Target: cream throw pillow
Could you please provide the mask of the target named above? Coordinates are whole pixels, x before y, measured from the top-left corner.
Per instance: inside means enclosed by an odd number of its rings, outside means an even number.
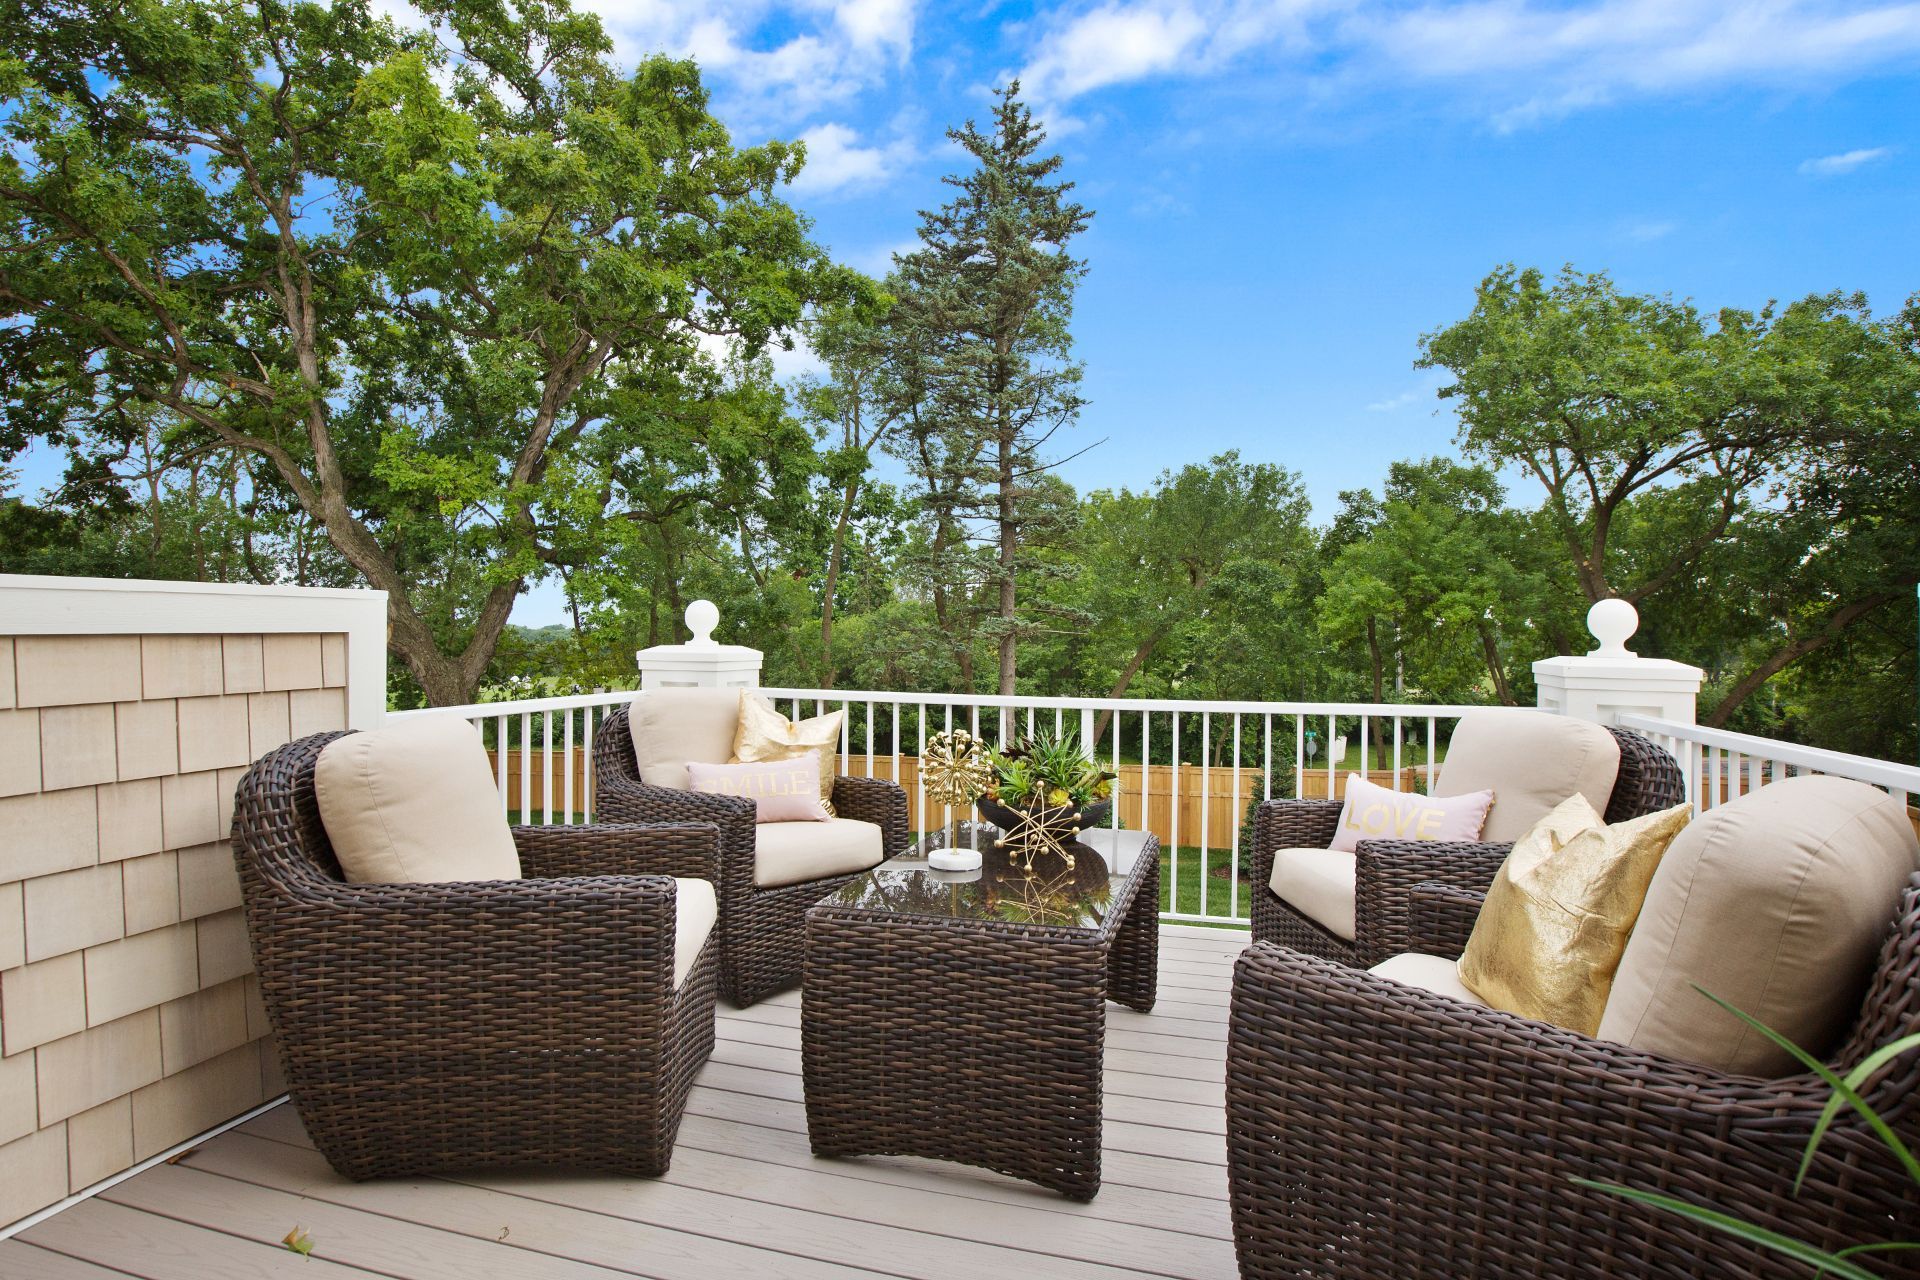
[[[1487,895],[1459,965],[1459,979],[1490,1006],[1593,1036],[1598,1030],[1625,947],[1646,897],[1648,886],[1668,846],[1689,821],[1690,807],[1685,804],[1610,826],[1583,795],[1575,794],[1556,807],[1515,843]]]
[[[1357,774],[1347,775],[1345,797],[1330,850],[1356,852],[1360,841],[1372,839],[1459,842],[1479,841],[1488,811],[1496,797],[1491,789],[1439,798],[1399,792],[1374,784]]]
[[[520,863],[482,740],[475,727],[458,717],[430,716],[397,720],[380,729],[347,734],[326,745],[316,761],[314,787],[321,820],[346,879],[353,883],[430,883],[521,879]]]
[[[709,764],[691,761],[687,766],[691,792],[751,798],[756,804],[756,823],[795,821],[825,822],[831,819],[821,798],[817,763],[811,751],[787,760],[736,764]]]
[[[821,800],[830,816],[833,812],[831,800],[834,780],[838,773],[837,750],[842,724],[847,713],[843,710],[797,722],[790,721],[765,700],[744,689],[739,693],[738,718],[732,763],[753,763],[791,759],[814,752],[817,756]]]
[[[1908,881],[1920,865],[1920,846],[1901,802],[1864,782],[1805,775],[1773,782],[1703,814],[1674,842],[1650,885],[1642,916],[1619,967],[1616,984],[1597,1034],[1631,1047],[1742,1074],[1776,1077],[1801,1071],[1790,1055],[1700,994],[1709,991],[1820,1057],[1831,1051],[1860,1011],[1860,1003]]]

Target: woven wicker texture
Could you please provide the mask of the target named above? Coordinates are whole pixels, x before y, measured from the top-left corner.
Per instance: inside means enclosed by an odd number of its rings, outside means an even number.
[[[803,1071],[810,1141],[817,1156],[910,1155],[958,1161],[1038,1183],[1077,1200],[1092,1199],[1100,1185],[1102,1078],[1106,999],[1150,1012],[1157,988],[1159,857],[1158,842],[1150,835],[1099,930],[937,918],[822,905],[808,915],[802,1031]]]
[[[1330,800],[1277,800],[1264,803],[1257,812],[1252,867],[1252,931],[1255,941],[1270,941],[1344,964],[1368,966],[1411,948],[1407,895],[1414,885],[1441,878],[1458,885],[1460,879],[1444,874],[1449,859],[1458,859],[1483,894],[1512,846],[1506,843],[1461,843],[1374,840],[1360,842],[1356,879],[1356,938],[1350,943],[1332,934],[1273,894],[1269,888],[1275,851],[1282,848],[1324,848],[1333,840],[1341,804]],[[1609,727],[1621,750],[1620,768],[1605,816],[1610,824],[1676,805],[1684,799],[1684,778],[1668,751],[1634,732]]]
[[[1828,1249],[1915,1236],[1920,1220],[1913,1184],[1856,1114],[1846,1109],[1826,1136],[1801,1192],[1792,1191],[1795,1168],[1829,1091],[1813,1074],[1777,1080],[1732,1077],[1404,986],[1321,958],[1255,943],[1237,965],[1228,1057],[1228,1151],[1235,1240],[1243,1276],[1418,1280],[1650,1277],[1671,1280],[1804,1278],[1810,1268],[1657,1210],[1570,1185],[1575,1176],[1622,1183],[1726,1211]],[[1831,1062],[1837,1069],[1920,1027],[1920,877],[1914,877],[1851,1034]],[[1891,1063],[1861,1091],[1910,1148],[1920,1142],[1919,1049]],[[1920,1253],[1858,1256],[1861,1265],[1890,1277],[1920,1277]]]
[[[638,778],[627,707],[609,714],[597,737],[594,751],[595,813],[606,821],[635,823],[706,822],[717,825],[720,835],[719,874],[715,882],[718,901],[719,991],[729,1002],[742,1007],[801,982],[806,912],[820,897],[852,877],[843,876],[766,889],[754,885],[755,809],[752,799],[680,791],[647,785]],[[886,857],[901,853],[910,842],[906,793],[896,784],[882,780],[842,776],[836,779],[831,800],[839,817],[871,822],[881,827]]]
[[[665,1172],[692,1079],[711,1049],[716,960],[710,944],[677,991],[672,984],[675,876],[711,878],[719,834],[710,824],[514,828],[525,880],[477,883],[347,884],[329,847],[313,793],[313,769],[330,733],[300,739],[261,758],[238,785],[233,835],[255,965],[294,1105],[317,1146],[337,1171],[352,1179],[495,1167],[590,1169],[648,1176]]]

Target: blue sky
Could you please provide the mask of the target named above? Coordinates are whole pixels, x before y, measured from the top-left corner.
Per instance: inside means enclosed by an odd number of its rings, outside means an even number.
[[[913,239],[917,211],[945,199],[939,176],[960,164],[943,128],[984,111],[991,87],[1019,74],[1096,219],[1077,247],[1090,264],[1074,325],[1090,403],[1070,449],[1107,440],[1063,471],[1079,487],[1146,485],[1159,471],[1229,448],[1303,472],[1319,518],[1331,516],[1339,489],[1377,484],[1391,459],[1452,451],[1453,426],[1434,400],[1435,379],[1412,369],[1419,335],[1467,313],[1475,283],[1499,263],[1609,270],[1623,288],[1746,307],[1836,288],[1865,291],[1884,314],[1920,285],[1920,4],[1867,0],[1491,0],[1462,4],[1369,0],[1114,0],[1059,5],[901,0],[576,0],[602,13],[624,59],[658,49],[697,57],[737,142],[803,137],[812,160],[790,195],[841,258],[875,273]],[[558,593],[543,588],[522,602],[516,621],[559,621]]]
[[[852,0],[779,5],[747,1],[593,0],[627,53],[658,47],[697,56],[738,141],[798,136],[810,142],[810,165],[792,195],[840,257],[873,272],[913,239],[917,212],[946,198],[939,179],[960,161],[943,128],[984,111],[990,87],[1020,74],[1095,219],[1078,248],[1091,264],[1074,325],[1090,403],[1071,448],[1107,440],[1062,470],[1079,487],[1147,485],[1158,472],[1230,448],[1301,471],[1323,521],[1345,488],[1377,485],[1392,459],[1453,451],[1454,424],[1434,396],[1438,378],[1413,370],[1419,335],[1467,314],[1476,282],[1501,262],[1609,271],[1623,288],[1747,308],[1833,289],[1863,290],[1884,314],[1920,285],[1920,5],[1824,0],[1619,0],[1380,3],[1375,0],[1118,0],[1063,5]],[[537,590],[516,616],[558,621],[558,598]],[[1518,477],[1513,498],[1536,500]]]

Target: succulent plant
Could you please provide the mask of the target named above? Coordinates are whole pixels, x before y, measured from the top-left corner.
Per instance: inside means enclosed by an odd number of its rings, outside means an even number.
[[[1109,797],[1115,775],[1100,769],[1080,749],[1077,734],[1071,732],[1056,734],[1041,730],[991,754],[995,779],[991,794],[1002,803],[1021,808],[1079,806]]]

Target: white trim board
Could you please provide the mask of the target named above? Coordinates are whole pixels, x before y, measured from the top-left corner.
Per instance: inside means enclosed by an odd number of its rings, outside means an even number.
[[[287,1101],[289,1095],[282,1093],[206,1131],[164,1150],[121,1171],[9,1224],[0,1225],[0,1241],[6,1240],[53,1216],[151,1168],[165,1162],[257,1117]]]
[[[373,728],[381,722],[386,704],[387,593],[373,590],[0,574],[0,636],[297,633],[337,633],[347,637],[348,723],[351,728]]]

